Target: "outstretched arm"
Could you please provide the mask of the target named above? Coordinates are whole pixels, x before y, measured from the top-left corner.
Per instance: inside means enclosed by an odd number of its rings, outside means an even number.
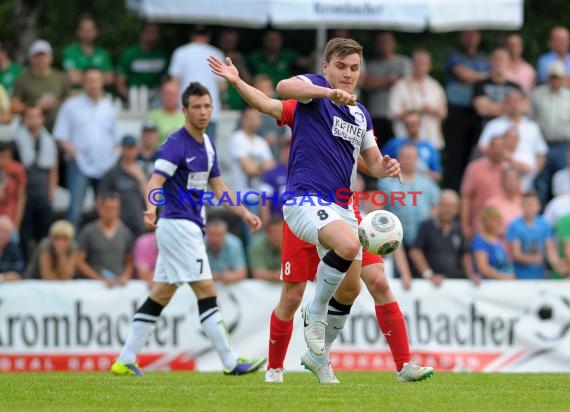
[[[213,73],[225,79],[236,89],[243,99],[260,112],[267,114],[278,120],[281,119],[283,110],[281,101],[269,97],[259,90],[251,86],[240,78],[238,70],[233,64],[230,58],[226,56],[226,62],[224,63],[211,55],[208,59],[208,63]]]

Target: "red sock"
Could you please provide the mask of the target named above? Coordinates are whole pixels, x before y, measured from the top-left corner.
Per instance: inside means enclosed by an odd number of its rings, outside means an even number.
[[[283,368],[284,361],[292,335],[293,327],[293,319],[285,321],[278,318],[274,311],[271,313],[270,331],[269,350],[268,369],[272,369]]]
[[[389,346],[398,371],[403,367],[403,363],[410,361],[410,354],[406,323],[397,302],[392,302],[385,305],[377,305],[375,308],[377,320],[380,328]]]

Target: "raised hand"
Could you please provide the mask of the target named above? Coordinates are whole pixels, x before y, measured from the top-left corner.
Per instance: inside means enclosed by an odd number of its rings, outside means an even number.
[[[207,60],[210,67],[213,73],[225,79],[232,84],[236,84],[239,79],[239,73],[237,69],[233,64],[230,58],[226,56],[225,63],[216,58],[217,57],[209,56]]]
[[[329,89],[327,92],[327,98],[337,104],[342,105],[352,105],[352,106],[356,105],[356,95],[350,93],[344,90],[340,89]]]

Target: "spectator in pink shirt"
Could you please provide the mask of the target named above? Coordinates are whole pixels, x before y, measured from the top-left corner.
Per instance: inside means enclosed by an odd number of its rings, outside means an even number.
[[[509,224],[515,219],[522,216],[522,197],[520,175],[516,169],[512,168],[502,170],[501,178],[501,192],[488,200],[484,205],[498,208],[501,212],[502,216],[503,228],[500,234],[504,235]]]
[[[505,47],[507,50],[511,59],[506,73],[507,79],[520,85],[526,95],[530,94],[530,93],[536,84],[536,71],[523,57],[524,44],[520,34],[512,33],[505,38]]]
[[[470,241],[474,233],[477,233],[479,228],[479,213],[487,201],[494,196],[500,193],[501,181],[501,172],[505,158],[504,140],[502,136],[494,136],[489,145],[485,156],[470,162],[466,169],[461,185],[461,226],[466,239]]]
[[[149,232],[140,236],[136,241],[133,252],[135,270],[138,278],[145,281],[149,288],[152,286],[154,271],[156,264],[158,253],[158,249],[155,232]]]

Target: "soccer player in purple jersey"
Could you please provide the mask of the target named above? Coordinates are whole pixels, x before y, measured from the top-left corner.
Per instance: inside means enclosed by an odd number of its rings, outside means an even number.
[[[358,155],[362,156],[371,175],[378,178],[391,177],[401,177],[399,163],[388,156],[382,156],[375,141],[370,115],[364,106],[356,101],[356,97],[353,93],[359,77],[362,54],[362,47],[354,40],[336,38],[327,44],[322,68],[324,75],[307,74],[281,81],[276,88],[282,98],[296,100],[292,131],[293,135],[286,191],[292,194],[292,198],[284,204],[283,211],[286,222],[297,237],[316,246],[322,261],[318,264],[315,295],[309,304],[303,308],[304,328],[305,339],[310,351],[316,355],[322,355],[325,350],[325,330],[328,304],[351,264],[360,266],[361,248],[357,233],[357,222],[352,205],[341,201],[337,195],[341,190],[353,190],[356,177]],[[226,65],[211,56],[208,63],[215,73],[227,79],[252,106],[284,123],[284,112],[288,101],[283,102],[268,98],[259,91],[243,82],[229,58]],[[354,272],[361,273],[358,266]]]
[[[241,375],[259,370],[266,363],[266,358],[249,359],[237,356],[230,346],[227,330],[216,302],[216,292],[204,243],[205,212],[200,199],[209,184],[214,195],[218,198],[230,196],[232,202],[224,202],[224,206],[238,215],[255,231],[261,227],[260,218],[238,204],[234,194],[230,193],[219,172],[215,147],[205,132],[212,116],[212,101],[209,91],[199,83],[191,83],[182,94],[183,112],[185,116],[185,126],[173,133],[160,148],[154,166],[154,171],[146,187],[146,200],[147,206],[144,216],[145,225],[150,229],[155,229],[159,251],[154,277],[154,283],[148,298],[136,312],[126,341],[116,362],[111,366],[113,374],[141,376],[142,372],[136,362],[137,355],[143,347],[154,329],[157,319],[174,294],[178,286],[188,283],[196,295],[201,326],[206,336],[210,339],[222,362],[225,375]],[[156,200],[160,195],[168,196],[160,220],[156,222]]]

